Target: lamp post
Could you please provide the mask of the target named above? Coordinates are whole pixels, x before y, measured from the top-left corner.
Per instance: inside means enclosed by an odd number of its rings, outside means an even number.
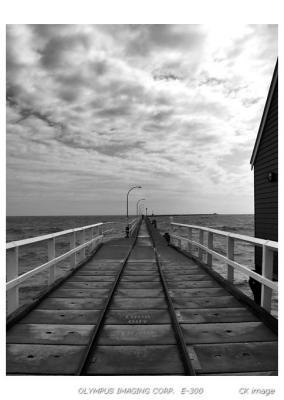
[[[147,199],[144,198],[140,199],[137,201],[136,208],[136,214],[138,217],[138,208],[140,201],[146,200]]]
[[[128,190],[127,194],[126,198],[127,196],[127,222],[126,233],[126,237],[129,237],[129,223],[128,208],[128,199],[129,193],[133,190],[137,188],[143,188],[140,186],[134,186],[132,187]]]

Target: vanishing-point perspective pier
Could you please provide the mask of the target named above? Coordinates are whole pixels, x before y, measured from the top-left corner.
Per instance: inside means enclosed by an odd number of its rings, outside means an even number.
[[[104,234],[111,229],[110,224],[99,224],[7,244],[8,270],[11,274],[7,284],[8,317],[7,344],[7,375],[21,375],[277,375],[277,320],[270,314],[272,291],[277,289],[277,282],[272,281],[273,254],[279,248],[276,242],[195,226],[171,222],[172,230],[169,244],[148,219],[140,217],[130,223],[129,238],[113,239],[102,243]],[[18,248],[39,241],[48,241],[49,261],[37,268],[19,276],[17,270]],[[32,276],[43,271],[49,271],[49,287],[45,294],[28,307],[18,307],[18,286]],[[234,261],[234,241],[243,241],[263,248],[263,273],[260,275]],[[234,270],[241,271],[261,283],[261,307],[234,286]],[[73,269],[66,277],[56,280],[56,263],[69,257]],[[55,241],[62,236],[70,237],[70,251],[55,258]],[[212,256],[226,260],[228,272],[227,279],[223,278],[212,269]],[[224,236],[227,240],[227,255],[222,255],[213,250],[214,235]],[[199,249],[197,258],[190,252],[193,245]],[[187,251],[180,249],[180,241],[187,242]],[[199,232],[199,240],[193,239],[192,232]],[[84,252],[88,247],[90,253],[87,257]]]
[[[251,202],[243,160],[248,163],[246,152],[262,91],[258,93],[259,81],[250,78],[258,70],[261,79],[265,77],[272,46],[271,26],[267,32],[267,47],[262,47],[265,37],[264,31],[251,27],[229,40],[228,27],[217,32],[216,39],[225,35],[229,45],[212,47],[213,40],[205,40],[203,28],[155,25],[123,31],[111,28],[105,40],[106,28],[101,31],[69,25],[63,27],[10,27],[11,51],[7,52],[8,63],[7,110],[10,146],[8,184],[12,215],[64,214],[62,224],[54,224],[45,216],[42,224],[20,222],[8,240],[22,239],[6,243],[7,273],[6,285],[7,313],[7,346],[6,375],[174,375],[207,376],[230,375],[278,375],[278,321],[275,316],[278,286],[278,60],[276,64],[250,162],[254,175],[254,216],[246,226],[247,213],[238,223],[229,226],[206,219],[194,223],[194,213],[205,210],[207,216],[220,212],[249,210],[248,203],[239,204],[244,196]],[[153,191],[152,216],[144,215],[138,205],[148,197],[136,199],[136,219],[129,216],[128,198],[131,191],[146,186]],[[202,40],[209,46],[207,56],[195,57],[206,61],[204,66],[194,67],[192,47],[203,49]],[[250,46],[257,48],[257,35],[261,52],[246,63]],[[126,218],[122,217],[121,187],[126,190]],[[155,62],[170,50],[170,58],[164,58],[160,68]],[[233,53],[239,54],[243,45],[245,58],[231,58]],[[153,207],[163,219],[160,226],[153,214]],[[85,222],[78,222],[76,213],[83,212]],[[178,191],[179,187],[186,187],[184,199]],[[124,48],[121,43],[129,37],[133,39]],[[135,65],[134,48],[138,43],[138,56]],[[97,214],[106,213],[106,219],[99,220]],[[110,44],[109,56],[106,48],[101,43]],[[146,59],[147,54],[155,54],[155,58]],[[115,209],[120,214],[110,218]],[[185,46],[176,53],[179,43]],[[179,218],[170,217],[174,211]]]

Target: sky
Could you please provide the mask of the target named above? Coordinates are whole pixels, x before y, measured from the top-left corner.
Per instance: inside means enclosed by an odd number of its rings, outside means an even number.
[[[150,213],[253,213],[253,172],[250,167],[250,159],[277,57],[277,25],[217,25],[7,25],[7,91],[6,190],[8,215],[91,215],[126,214],[126,193],[132,186],[141,185],[142,189],[133,190],[129,197],[130,213],[135,213],[137,199],[146,198],[145,205]]]

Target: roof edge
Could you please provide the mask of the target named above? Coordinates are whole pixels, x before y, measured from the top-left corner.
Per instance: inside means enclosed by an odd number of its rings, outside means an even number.
[[[278,57],[276,63],[274,70],[273,75],[269,89],[265,105],[260,124],[257,136],[252,154],[250,161],[251,167],[252,170],[253,168],[258,150],[263,132],[265,124],[267,119],[268,113],[277,81],[278,77]]]

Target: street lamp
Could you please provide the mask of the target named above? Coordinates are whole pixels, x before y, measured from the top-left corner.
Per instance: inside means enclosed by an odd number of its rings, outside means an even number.
[[[139,199],[137,202],[136,209],[136,214],[138,217],[138,208],[140,201],[147,200],[145,198],[141,198],[143,199]]]
[[[129,224],[128,209],[128,197],[130,192],[136,188],[143,188],[140,186],[134,186],[130,188],[127,193],[127,229],[126,227],[127,231],[126,233],[127,237],[129,237]]]

